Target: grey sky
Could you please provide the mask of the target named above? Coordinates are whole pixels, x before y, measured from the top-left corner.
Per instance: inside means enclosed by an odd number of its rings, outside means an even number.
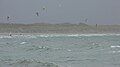
[[[75,23],[84,22],[84,19],[87,18],[88,18],[88,22],[86,23],[91,24],[95,23],[104,24],[120,24],[120,0],[0,0],[0,22],[2,22],[7,23],[6,16],[10,16],[10,21],[14,23],[33,23],[44,22],[57,23],[61,23],[66,22]],[[40,16],[38,17],[36,16],[36,12],[39,12]],[[46,7],[46,10],[42,10],[43,7]]]

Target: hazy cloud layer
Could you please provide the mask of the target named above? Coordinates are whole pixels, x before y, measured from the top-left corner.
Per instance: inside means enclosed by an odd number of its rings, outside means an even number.
[[[27,22],[25,23],[40,22],[51,22],[55,23],[66,22],[77,23],[81,22],[85,22],[84,19],[87,18],[88,18],[88,24],[94,23],[105,24],[120,24],[120,4],[119,6],[120,0],[0,0],[0,22],[4,22],[5,23],[7,22],[6,17],[6,16],[10,16],[10,21],[16,23],[20,23]],[[36,16],[36,12],[39,12],[40,16],[38,17]],[[43,8],[44,7],[47,9],[43,10]]]

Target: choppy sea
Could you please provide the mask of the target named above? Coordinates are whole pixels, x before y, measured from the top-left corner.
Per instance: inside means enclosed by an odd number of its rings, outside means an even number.
[[[76,34],[71,35],[61,34],[56,35],[54,34],[52,35],[14,35],[10,36],[6,35],[0,35],[0,67],[120,67],[120,35],[118,34],[80,34],[82,35]]]

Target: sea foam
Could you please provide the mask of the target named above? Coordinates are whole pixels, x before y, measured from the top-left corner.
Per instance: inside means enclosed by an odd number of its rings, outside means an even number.
[[[10,36],[6,35],[0,35],[0,38],[21,38],[19,37],[26,38],[31,38],[44,37],[59,37],[63,36],[68,37],[72,37],[85,36],[120,36],[120,34],[27,34],[29,35],[26,34],[24,35],[14,35]]]
[[[72,37],[85,36],[120,36],[120,34],[41,34],[43,35],[38,35],[36,36],[45,37],[58,37],[63,36]]]

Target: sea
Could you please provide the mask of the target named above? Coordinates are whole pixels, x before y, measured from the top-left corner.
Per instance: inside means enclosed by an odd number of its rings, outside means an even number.
[[[31,35],[33,34],[29,34],[27,35],[11,35],[13,36],[5,35],[0,35],[0,67],[120,67],[120,34],[39,34]]]

